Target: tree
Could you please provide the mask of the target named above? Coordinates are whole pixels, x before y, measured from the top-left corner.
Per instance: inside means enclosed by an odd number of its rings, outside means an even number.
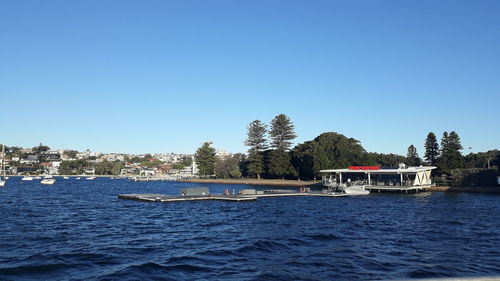
[[[270,151],[269,156],[269,164],[268,168],[270,174],[284,179],[285,176],[294,175],[295,172],[291,163],[291,158],[289,153],[280,149]]]
[[[130,160],[132,163],[139,163],[143,161],[143,159],[137,156],[132,157]]]
[[[293,174],[293,168],[291,164],[291,158],[288,152],[292,144],[292,140],[296,138],[293,125],[289,117],[284,114],[278,114],[271,122],[271,129],[269,133],[271,140],[271,146],[273,150],[269,155],[269,163],[268,165],[270,174],[279,177],[284,178],[284,176]]]
[[[115,175],[119,175],[121,171],[122,167],[123,169],[123,165],[120,161],[116,160],[118,161],[114,161],[113,164],[111,171],[112,174]]]
[[[232,156],[223,159],[219,158],[217,158],[215,168],[215,172],[217,177],[220,178],[239,178],[243,175],[242,174],[240,170],[240,163],[242,160],[243,155],[238,153],[239,154],[230,155]]]
[[[195,160],[198,166],[198,174],[204,176],[209,176],[214,174],[215,164],[216,160],[215,149],[211,146],[212,142],[206,142],[196,151],[195,156]]]
[[[259,120],[253,120],[247,127],[247,138],[244,145],[249,146],[248,155],[249,153],[247,169],[249,174],[257,177],[259,180],[261,175],[264,172],[265,164],[263,152],[267,147],[266,135],[267,131],[266,126]]]
[[[192,157],[190,156],[183,156],[180,162],[181,163],[185,166],[191,166],[192,164]]]
[[[366,164],[368,157],[366,152],[357,139],[344,137],[344,135],[333,132],[324,133],[317,137],[313,141],[309,141],[298,145],[292,150],[291,155],[293,165],[301,178],[307,178],[311,179],[320,175],[319,171],[323,169],[342,168],[352,165],[359,165]],[[372,161],[378,161],[374,156]]]
[[[447,132],[443,132],[443,137],[441,143],[441,156],[438,163],[443,172],[449,174],[452,169],[463,168],[464,166],[464,158],[460,152],[463,148],[461,144],[459,136],[456,132],[453,131],[448,134]]]
[[[32,150],[33,152],[38,154],[39,153],[44,152],[50,150],[50,147],[46,146],[41,143],[40,142],[39,146],[33,147]]]
[[[86,160],[82,159],[78,160],[70,161],[62,161],[59,168],[59,173],[64,175],[77,174],[82,174],[83,172],[83,168],[89,165],[89,164]]]
[[[271,122],[271,129],[269,133],[271,140],[271,146],[274,150],[278,150],[287,151],[290,149],[292,142],[296,137],[294,130],[294,126],[288,116],[284,114],[278,114]]]
[[[406,160],[406,164],[409,166],[418,166],[421,164],[421,160],[418,155],[416,147],[412,144],[408,147],[408,150]]]
[[[437,162],[439,155],[439,145],[437,141],[437,139],[434,133],[430,132],[427,136],[424,146],[425,148],[425,153],[424,157],[427,162],[428,163],[434,166],[438,163]]]
[[[366,165],[377,165],[391,167],[396,167],[400,164],[406,162],[406,157],[405,157],[401,155],[391,153],[389,154],[377,153],[369,152],[365,154],[366,159],[363,164]]]
[[[78,153],[78,151],[72,150],[65,150],[63,154],[67,156],[71,159],[75,159]]]
[[[107,160],[104,160],[96,165],[95,170],[95,174],[100,175],[110,175],[112,174],[113,164]]]

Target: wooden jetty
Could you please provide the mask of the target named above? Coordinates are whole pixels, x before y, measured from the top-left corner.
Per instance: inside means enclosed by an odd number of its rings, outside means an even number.
[[[298,192],[290,192],[288,193],[271,193],[247,195],[233,195],[215,194],[191,196],[171,196],[159,194],[119,194],[117,198],[122,199],[139,201],[154,202],[174,202],[197,201],[204,201],[211,200],[220,201],[243,202],[255,201],[259,198],[282,197],[312,196],[321,197],[344,197],[348,194],[334,193],[306,192],[302,193]]]

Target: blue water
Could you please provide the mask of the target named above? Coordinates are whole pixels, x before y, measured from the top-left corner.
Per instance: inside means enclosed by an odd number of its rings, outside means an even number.
[[[177,194],[181,187],[208,186],[213,193],[221,193],[229,186],[163,182],[137,183],[124,180],[98,179],[94,181],[58,179],[54,186],[42,186],[39,181],[21,182],[19,178],[10,178],[7,187],[0,190],[0,280],[356,280],[470,276],[500,276],[500,196],[477,194],[422,193],[415,195],[375,195],[345,198],[316,198],[312,197],[259,199],[255,202],[220,202],[214,201],[171,203],[140,202],[117,199],[116,195],[122,193],[150,193]]]

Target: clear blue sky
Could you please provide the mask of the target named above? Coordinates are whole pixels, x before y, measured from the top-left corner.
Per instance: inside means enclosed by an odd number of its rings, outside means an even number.
[[[41,142],[53,148],[89,149],[101,152],[168,152],[193,153],[203,141],[213,140],[215,148],[236,152],[245,152],[246,125],[256,118],[268,123],[277,114],[286,113],[296,125],[297,143],[312,139],[323,132],[334,131],[359,140],[368,151],[405,154],[408,146],[413,143],[422,157],[424,138],[432,130],[440,139],[443,131],[455,130],[460,135],[464,147],[471,147],[474,152],[500,148],[500,129],[498,114],[500,106],[500,1],[399,1],[332,1],[237,1],[123,1],[5,1],[0,1],[0,51],[1,143],[31,147]]]

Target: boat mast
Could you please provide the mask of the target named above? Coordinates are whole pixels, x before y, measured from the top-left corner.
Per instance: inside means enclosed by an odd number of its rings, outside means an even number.
[[[2,172],[1,170],[3,178],[4,180],[5,178],[5,146],[6,145],[2,144],[2,162],[1,166]]]

